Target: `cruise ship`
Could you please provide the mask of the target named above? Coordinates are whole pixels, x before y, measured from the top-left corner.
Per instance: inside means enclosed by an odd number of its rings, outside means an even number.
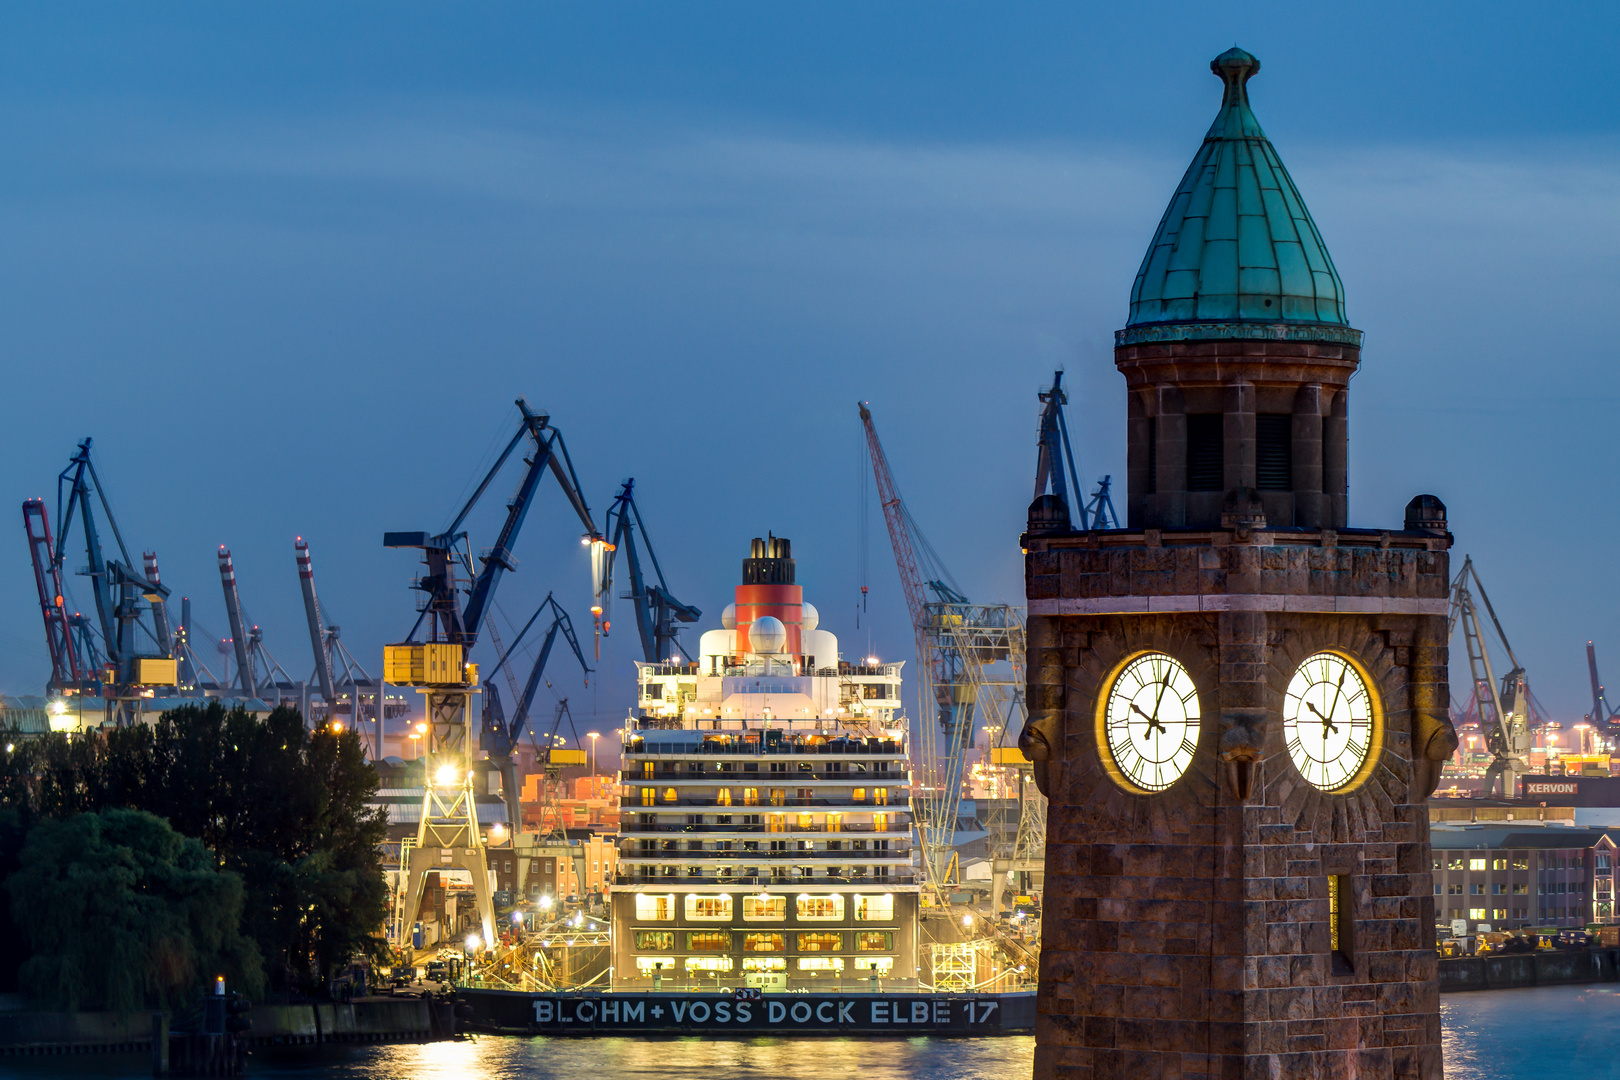
[[[638,663],[638,703],[622,730],[620,849],[612,901],[613,983],[616,990],[694,991],[751,988],[768,991],[917,988],[919,890],[912,859],[907,726],[901,711],[902,663],[841,660],[836,636],[820,626],[816,608],[804,599],[787,538],[755,538],[721,627],[703,632],[695,662]]]

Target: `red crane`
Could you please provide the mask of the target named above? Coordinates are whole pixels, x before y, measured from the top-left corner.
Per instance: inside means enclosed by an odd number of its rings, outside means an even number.
[[[27,499],[23,505],[23,515],[52,664],[51,693],[60,693],[69,689],[78,690],[83,677],[74,646],[66,612],[60,568],[54,558],[54,546],[43,499]]]

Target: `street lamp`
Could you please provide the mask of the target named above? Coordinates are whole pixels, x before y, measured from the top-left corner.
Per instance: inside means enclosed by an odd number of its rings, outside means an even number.
[[[592,731],[587,733],[587,738],[591,739],[591,774],[594,780],[597,774],[596,761],[596,747],[597,741],[600,737],[600,733]]]

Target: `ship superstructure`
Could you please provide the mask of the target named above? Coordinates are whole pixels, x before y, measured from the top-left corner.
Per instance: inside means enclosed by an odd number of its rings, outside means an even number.
[[[619,987],[679,989],[722,986],[781,989],[916,985],[919,888],[913,872],[906,722],[901,715],[901,663],[841,661],[836,636],[820,627],[816,608],[803,600],[788,539],[755,538],[721,628],[703,633],[696,662],[638,663],[638,707],[622,731],[621,848],[613,900],[614,984]]]

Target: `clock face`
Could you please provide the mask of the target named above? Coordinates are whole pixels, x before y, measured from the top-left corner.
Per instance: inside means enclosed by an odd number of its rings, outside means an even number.
[[[1355,666],[1340,655],[1325,652],[1312,655],[1301,664],[1288,686],[1283,711],[1284,735],[1291,758],[1303,778],[1322,791],[1339,791],[1353,784],[1363,772],[1378,735],[1372,692]]]
[[[1102,726],[1107,753],[1127,786],[1146,793],[1165,790],[1185,773],[1195,755],[1200,729],[1200,710],[1196,688],[1183,665],[1163,653],[1147,653],[1129,661],[1112,681],[1106,700]]]

